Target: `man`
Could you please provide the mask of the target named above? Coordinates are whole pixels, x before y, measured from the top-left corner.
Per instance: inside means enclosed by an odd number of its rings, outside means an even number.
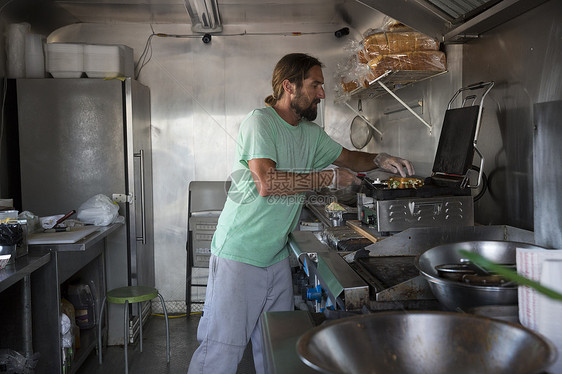
[[[231,187],[211,245],[210,271],[204,308],[197,335],[200,345],[192,357],[188,373],[222,374],[235,372],[248,342],[251,338],[256,373],[265,373],[261,331],[259,321],[261,313],[271,311],[293,310],[293,291],[287,244],[288,235],[297,225],[302,207],[303,192],[327,186],[342,188],[359,182],[354,172],[367,171],[378,167],[403,175],[415,173],[409,161],[384,154],[373,154],[347,150],[327,136],[323,129],[310,121],[316,119],[318,102],[324,98],[322,64],[316,58],[303,54],[296,53],[284,56],[275,67],[272,80],[273,94],[266,98],[267,107],[253,111],[244,119],[240,127]],[[342,168],[324,170],[330,163]]]

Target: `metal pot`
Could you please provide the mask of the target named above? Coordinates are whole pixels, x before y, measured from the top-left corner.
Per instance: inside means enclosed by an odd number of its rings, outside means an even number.
[[[439,276],[436,266],[447,264],[460,264],[462,257],[457,250],[462,249],[477,253],[496,263],[505,264],[515,264],[516,258],[516,248],[542,248],[531,244],[505,241],[467,241],[469,242],[451,243],[431,248],[418,256],[415,261],[415,265],[428,282],[431,290],[435,296],[445,308],[455,311],[466,311],[471,308],[488,305],[517,305],[517,285],[513,284],[504,286],[486,286],[469,284]]]
[[[438,373],[521,374],[542,372],[556,360],[556,348],[541,336],[519,325],[471,314],[444,312],[414,312],[382,312],[335,320],[310,330],[301,337],[297,343],[297,351],[302,361],[310,367],[324,373],[399,373],[403,374]]]

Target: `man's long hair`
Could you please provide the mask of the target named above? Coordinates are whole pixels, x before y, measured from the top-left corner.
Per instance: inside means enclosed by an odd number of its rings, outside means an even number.
[[[308,77],[309,70],[314,66],[318,66],[323,67],[323,64],[316,58],[303,53],[292,53],[284,56],[276,65],[273,72],[272,83],[273,94],[265,98],[266,105],[270,106],[274,106],[284,93],[283,86],[283,81],[288,80],[292,83],[296,84],[297,88],[301,88],[304,80]]]

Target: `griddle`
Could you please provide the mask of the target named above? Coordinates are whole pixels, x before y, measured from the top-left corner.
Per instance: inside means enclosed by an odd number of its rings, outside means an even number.
[[[417,276],[419,275],[419,272],[415,266],[415,260],[416,256],[400,256],[365,257],[357,259],[356,262],[368,272],[372,277],[369,281],[374,285],[377,292],[390,288]]]
[[[459,89],[451,99],[446,110],[432,169],[432,176],[424,178],[424,186],[415,188],[395,189],[388,188],[386,184],[377,183],[368,177],[363,178],[363,191],[368,195],[378,200],[389,200],[399,198],[429,198],[439,196],[466,196],[471,195],[471,188],[478,187],[482,178],[483,168],[483,158],[476,147],[477,138],[480,126],[484,98],[493,86],[494,81],[477,83]],[[473,168],[473,161],[475,150],[481,157],[479,172],[478,185],[474,186],[468,185],[468,173]],[[483,90],[480,95],[472,94],[466,97],[459,108],[452,108],[454,101],[460,93],[467,90],[473,91]],[[481,98],[477,103],[477,97]]]
[[[467,196],[471,194],[471,188],[460,188],[460,182],[457,184],[436,184],[432,177],[425,178],[424,182],[424,186],[415,188],[393,189],[387,187],[386,185],[375,183],[371,178],[363,177],[362,184],[363,188],[363,192],[377,200],[390,200],[400,198],[429,198],[437,196]]]

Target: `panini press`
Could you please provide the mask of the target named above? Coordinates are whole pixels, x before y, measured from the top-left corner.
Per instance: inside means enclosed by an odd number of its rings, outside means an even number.
[[[416,188],[390,189],[386,182],[363,177],[361,191],[357,197],[358,218],[373,230],[383,234],[401,231],[413,227],[458,226],[474,226],[474,214],[472,190],[480,187],[482,181],[484,158],[476,146],[482,115],[484,98],[493,86],[494,81],[478,83],[459,89],[449,102],[445,115],[432,170],[432,175],[424,180],[424,186]],[[472,91],[462,102],[460,107],[452,108],[453,102],[460,93],[466,91]],[[470,185],[469,173],[474,170],[478,172],[478,181],[476,185]],[[472,166],[475,151],[480,156],[480,167]]]

